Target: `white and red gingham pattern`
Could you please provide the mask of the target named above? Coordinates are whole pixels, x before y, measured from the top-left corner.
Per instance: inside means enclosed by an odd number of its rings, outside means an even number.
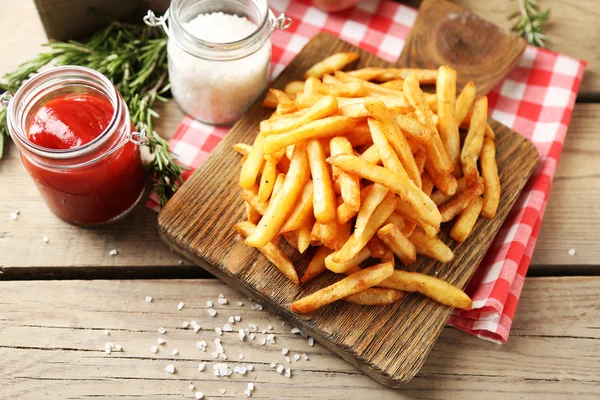
[[[513,318],[542,220],[554,174],[585,67],[585,62],[546,50],[529,46],[517,67],[488,96],[491,116],[534,142],[540,154],[538,166],[467,288],[473,299],[473,310],[455,312],[448,321],[450,325],[479,337],[501,343],[507,340]],[[295,21],[288,31],[273,32],[272,76],[277,76],[316,32],[326,31],[371,52],[388,61],[395,61],[400,55],[408,33],[417,16],[415,9],[389,1],[365,0],[352,9],[340,13],[328,14],[316,8],[308,0],[270,0],[273,11],[284,12]],[[180,162],[193,168],[197,168],[227,132],[228,128],[208,126],[187,117],[182,122],[170,143]]]

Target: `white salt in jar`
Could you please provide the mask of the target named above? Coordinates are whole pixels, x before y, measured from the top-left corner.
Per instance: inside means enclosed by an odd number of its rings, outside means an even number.
[[[267,87],[268,82],[271,52],[270,36],[274,29],[287,29],[292,21],[283,14],[276,18],[269,8],[266,0],[172,0],[169,10],[163,17],[156,17],[150,10],[144,20],[147,24],[155,26],[161,25],[169,35],[168,46],[169,72],[172,95],[179,105],[188,115],[203,122],[216,125],[230,124],[237,120]]]

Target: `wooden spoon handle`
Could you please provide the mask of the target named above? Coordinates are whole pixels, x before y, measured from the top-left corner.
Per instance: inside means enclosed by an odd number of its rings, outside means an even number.
[[[474,81],[480,95],[485,95],[515,67],[526,47],[526,42],[521,38],[508,32],[453,3],[445,0],[423,0],[416,21],[409,34],[406,43],[397,63],[401,67],[436,68],[442,65],[448,65],[458,71],[457,90],[461,89],[469,81]]]

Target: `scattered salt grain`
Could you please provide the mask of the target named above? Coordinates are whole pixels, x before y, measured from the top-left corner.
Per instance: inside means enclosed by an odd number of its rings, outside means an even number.
[[[301,332],[301,330],[295,327],[293,328],[292,328],[290,332],[292,333],[290,334],[300,334]]]
[[[157,340],[157,343],[160,345],[162,345],[166,343],[166,342],[163,338],[159,337]]]
[[[172,352],[173,355],[177,355],[178,354],[178,350],[177,349],[173,349]]]
[[[151,303],[153,299],[151,296],[146,296],[145,298],[145,302],[147,303]]]
[[[203,393],[198,391],[198,392],[195,393],[195,398],[197,399],[201,399],[205,396],[204,395]]]
[[[110,331],[107,329],[105,329],[104,332],[105,335],[110,335]]]
[[[268,330],[272,330],[274,328],[270,325],[268,325]]]
[[[49,238],[47,236],[43,236],[42,240],[43,240],[44,243],[48,243],[49,242]]]
[[[266,339],[269,344],[275,344],[275,335],[273,334],[268,334]]]
[[[156,346],[152,346],[150,349],[151,352],[153,353],[157,353],[158,349],[158,347]]]
[[[252,366],[254,365],[249,365],[246,367],[248,371],[252,371],[254,367]]]
[[[114,351],[121,352],[122,350],[122,349],[121,345],[118,344],[114,345],[114,346],[112,350]]]
[[[576,249],[572,248],[568,250],[568,254],[571,256],[575,256],[576,254]]]
[[[211,308],[210,308],[207,310],[209,314],[211,317],[215,317],[217,315],[217,311]]]
[[[165,371],[171,374],[174,374],[175,372],[175,368],[173,364],[170,364],[165,367]]]
[[[115,249],[113,249],[109,251],[109,255],[111,256],[115,256],[118,255],[118,251]]]
[[[164,327],[160,327],[158,330],[159,333],[162,334],[166,333],[166,329]]]
[[[238,302],[237,304],[238,306],[242,306],[245,304],[242,302]]]
[[[187,321],[183,321],[182,324],[182,328],[184,328],[184,329],[189,327],[189,322]]]
[[[287,348],[283,348],[281,352],[281,354],[285,355],[288,354],[288,350]]]
[[[235,323],[236,322],[240,322],[241,320],[241,316],[237,315],[239,316],[234,316]]]
[[[222,335],[222,331],[221,328],[218,327],[214,329],[216,333],[220,336]]]
[[[233,329],[230,324],[225,324],[222,329],[225,332],[232,332],[233,330]]]
[[[226,389],[222,388],[221,387],[220,392],[221,394],[225,394],[226,393]]]
[[[271,368],[275,368],[276,366],[276,364],[274,363],[272,363],[270,364]]]
[[[218,304],[222,305],[226,305],[228,304],[228,300],[225,298],[220,298],[217,300]]]
[[[280,364],[279,364],[276,369],[276,370],[280,375],[284,370],[284,366]]]
[[[255,335],[256,334],[253,333],[249,334],[249,336],[250,340],[254,340],[255,339]]]
[[[235,372],[241,375],[245,375],[247,371],[247,368],[243,367],[236,366],[234,369]]]
[[[205,368],[205,363],[199,363],[198,369],[201,373]]]
[[[246,335],[247,334],[243,331],[245,330],[240,329],[238,332],[239,336],[239,338],[242,342],[243,341]]]
[[[261,332],[264,336],[266,333],[266,331],[264,330]]]
[[[290,357],[285,357],[285,359],[287,363],[291,363],[291,361]]]
[[[207,344],[205,340],[202,340],[198,342],[197,341],[196,346],[197,348],[202,351],[206,351]]]
[[[178,311],[179,310],[183,309],[184,305],[184,303],[183,302],[179,302],[177,306]]]
[[[265,345],[266,343],[266,339],[263,337],[261,340],[261,345]]]
[[[178,263],[179,265],[183,265],[184,263],[184,261],[180,259],[179,258]]]
[[[248,325],[248,329],[252,331],[257,331],[257,327],[256,324],[251,323],[251,324]]]
[[[201,329],[201,326],[194,320],[193,320],[189,323],[192,328],[195,334],[196,333]]]
[[[302,358],[303,356],[304,360],[309,360],[309,358],[307,354],[305,353],[303,353]]]
[[[208,302],[207,300],[207,304],[206,302],[207,307],[212,308],[213,306],[213,302],[209,300]]]
[[[293,355],[295,356],[293,357],[295,361],[298,361],[300,359],[300,355],[297,353]]]
[[[229,323],[231,324],[235,324],[235,320],[233,316],[229,316],[228,319]]]
[[[253,303],[251,307],[254,311],[255,310],[261,311],[263,309],[262,305],[261,305],[257,303]]]
[[[213,371],[215,376],[229,376],[232,374],[232,370],[229,368],[227,364],[222,363],[218,363],[213,366]]]
[[[314,339],[311,337],[309,337],[307,343],[308,341],[308,345],[311,347],[315,346],[314,345]]]
[[[14,220],[17,220],[20,213],[20,211],[18,210],[14,211],[16,212],[11,212],[10,214],[10,218]]]
[[[215,339],[214,341],[216,346],[216,352],[219,354],[224,354],[224,349],[219,339]]]
[[[193,391],[195,388],[196,387],[192,384],[190,384],[188,388],[190,391]]]
[[[288,378],[291,378],[291,370],[288,368],[286,368],[284,376]]]
[[[244,358],[243,354],[240,353],[239,356],[239,360],[243,360]]]
[[[246,397],[250,397],[251,395],[251,391],[247,389],[244,391],[245,398]]]

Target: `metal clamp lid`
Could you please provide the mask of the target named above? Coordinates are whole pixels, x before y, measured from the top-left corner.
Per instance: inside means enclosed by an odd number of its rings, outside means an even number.
[[[130,132],[128,136],[129,141],[134,144],[138,146],[142,145],[146,145],[148,144],[148,140],[147,133],[145,128],[144,128],[139,132]]]
[[[8,107],[14,95],[13,93],[9,91],[5,91],[0,97],[0,105],[5,106],[3,107]]]

